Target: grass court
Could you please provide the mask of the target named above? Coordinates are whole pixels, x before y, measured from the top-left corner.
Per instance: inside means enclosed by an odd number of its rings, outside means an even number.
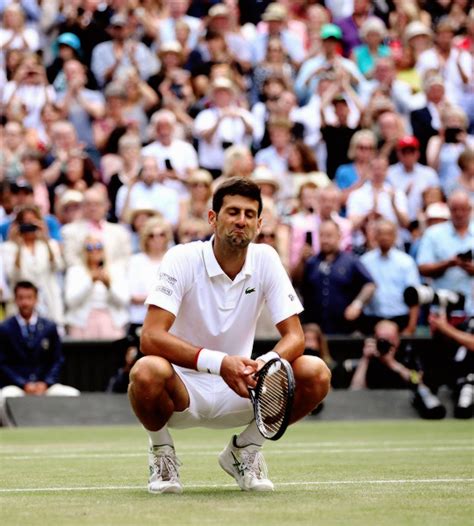
[[[181,476],[186,491],[181,495],[149,495],[146,490],[147,467],[145,434],[139,426],[0,429],[0,522],[3,526],[18,525],[161,525],[165,526],[202,525],[248,526],[285,525],[401,525],[442,525],[465,526],[472,524],[474,487],[474,439],[472,422],[448,420],[435,422],[420,421],[322,422],[308,419],[290,428],[282,439],[265,445],[265,455],[276,491],[272,493],[252,494],[242,492],[233,481],[217,464],[217,455],[228,441],[233,432],[202,429],[174,431],[175,445],[182,463]]]

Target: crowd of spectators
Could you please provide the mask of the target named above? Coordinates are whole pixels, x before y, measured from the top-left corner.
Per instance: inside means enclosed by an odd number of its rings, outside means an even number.
[[[304,300],[306,324],[318,323],[324,334],[371,333],[379,320],[393,320],[403,335],[413,335],[422,319],[419,308],[404,303],[404,289],[425,283],[463,293],[465,316],[474,316],[474,228],[472,207],[474,189],[474,11],[467,0],[312,1],[160,0],[5,0],[0,2],[0,101],[1,105],[0,200],[0,293],[5,315],[15,312],[14,289],[17,282],[30,281],[38,290],[38,312],[56,323],[62,333],[77,338],[119,338],[138,329],[144,317],[143,301],[164,252],[172,245],[210,237],[207,213],[211,191],[221,179],[234,175],[252,178],[260,186],[264,200],[264,224],[256,242],[273,244]],[[264,310],[259,335],[267,335]]]

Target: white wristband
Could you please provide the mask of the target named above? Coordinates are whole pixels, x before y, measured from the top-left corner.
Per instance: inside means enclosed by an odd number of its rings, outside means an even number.
[[[353,306],[354,306],[360,309],[362,309],[364,307],[364,303],[360,300],[358,299],[356,299],[352,301]]]
[[[197,358],[196,369],[201,372],[206,372],[210,374],[214,374],[219,375],[223,359],[228,355],[228,354],[218,351],[211,350],[204,348],[199,351],[199,354]]]
[[[280,359],[280,355],[276,352],[274,351],[270,351],[258,357],[257,356],[257,360],[260,360],[266,363],[273,359]]]

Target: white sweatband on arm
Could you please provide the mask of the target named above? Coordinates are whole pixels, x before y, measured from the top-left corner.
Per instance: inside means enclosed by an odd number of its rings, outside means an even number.
[[[258,357],[257,356],[257,360],[260,360],[266,363],[273,359],[280,359],[280,355],[276,352],[274,351],[270,351]]]
[[[206,372],[212,374],[219,375],[221,367],[222,362],[227,355],[226,353],[202,348],[198,353],[196,360],[196,369],[201,372]]]

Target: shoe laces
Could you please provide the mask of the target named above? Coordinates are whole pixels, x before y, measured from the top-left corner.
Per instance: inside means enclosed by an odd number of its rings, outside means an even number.
[[[169,452],[165,452],[162,448],[152,447],[153,465],[153,473],[157,478],[161,478],[161,480],[173,482],[179,482],[179,474],[178,467],[182,464],[174,452],[173,448],[169,448]]]
[[[268,478],[268,472],[266,463],[262,453],[259,449],[248,450],[244,449],[241,453],[240,466],[239,466],[242,473],[248,473],[257,478],[258,479],[264,479]]]

